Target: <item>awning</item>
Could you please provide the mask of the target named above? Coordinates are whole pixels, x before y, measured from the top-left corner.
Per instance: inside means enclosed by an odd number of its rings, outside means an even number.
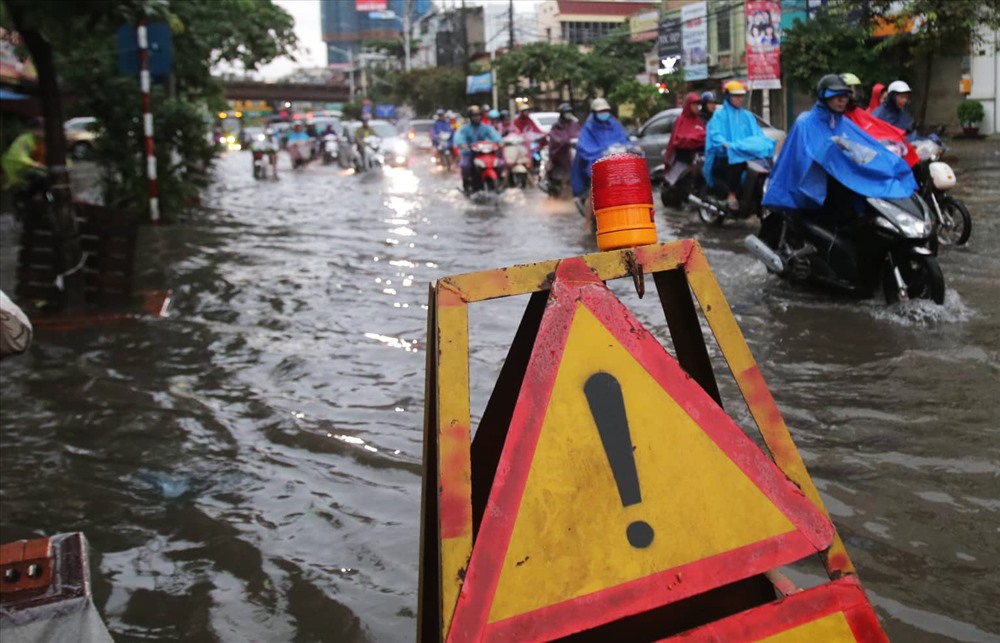
[[[0,88],[0,100],[26,100],[30,98],[30,96],[9,90]]]

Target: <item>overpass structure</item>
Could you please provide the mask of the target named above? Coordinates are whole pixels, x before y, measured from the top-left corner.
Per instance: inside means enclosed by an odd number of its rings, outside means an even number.
[[[350,98],[350,92],[347,84],[320,84],[266,83],[262,82],[238,80],[239,81],[222,81],[222,85],[225,98],[230,101],[237,100],[261,100],[276,103],[287,101],[292,102],[347,102]]]

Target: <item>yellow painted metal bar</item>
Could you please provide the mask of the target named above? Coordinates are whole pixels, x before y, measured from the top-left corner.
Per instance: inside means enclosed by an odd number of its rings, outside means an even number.
[[[785,423],[738,326],[724,295],[710,268],[700,245],[696,241],[684,267],[690,284],[750,411],[775,462],[782,470],[824,514],[829,515],[794,443]],[[826,556],[825,564],[829,575],[834,578],[844,574],[856,574],[855,568],[839,535],[835,532],[834,541]]]
[[[440,280],[462,294],[463,300],[469,303],[508,296],[526,294],[548,289],[555,270],[561,260],[557,259],[447,277]],[[693,241],[681,241],[629,249],[587,254],[580,258],[604,281],[629,276],[627,257],[632,254],[645,273],[676,269],[685,261],[693,245]]]
[[[460,292],[448,283],[439,281],[437,288],[437,312],[438,377],[436,391],[438,407],[438,451],[440,531],[441,536],[442,640],[446,639],[472,549],[471,456],[468,307]]]

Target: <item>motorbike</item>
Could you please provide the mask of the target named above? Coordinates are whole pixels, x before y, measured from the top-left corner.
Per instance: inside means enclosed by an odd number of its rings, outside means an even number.
[[[939,160],[945,151],[945,147],[936,136],[916,142],[915,147],[920,161],[912,168],[918,185],[918,194],[927,202],[935,221],[936,241],[943,245],[965,245],[971,234],[971,216],[966,206],[962,200],[947,193],[956,183],[955,175],[950,166]]]
[[[322,138],[322,154],[323,164],[326,165],[332,164],[337,161],[338,155],[338,140],[335,134],[324,134]]]
[[[547,152],[543,150],[543,159],[539,164],[540,171],[539,176],[539,185],[544,192],[553,198],[562,198],[569,186],[570,174],[576,152],[577,137],[569,140],[568,161],[555,161],[551,155],[551,145]]]
[[[382,168],[385,163],[385,158],[381,148],[382,146],[382,141],[380,137],[373,135],[365,136],[361,143],[358,157],[356,160],[356,168],[358,172],[363,172]]]
[[[738,195],[739,209],[733,212],[726,203],[726,196],[720,187],[711,188],[703,178],[694,184],[695,190],[687,194],[687,200],[695,205],[700,219],[707,224],[722,225],[726,219],[745,219],[755,215],[762,218],[765,213],[761,205],[765,184],[773,168],[773,161],[770,157],[748,161],[741,190]]]
[[[662,172],[663,179],[660,186],[660,193],[661,203],[666,207],[681,208],[691,194],[701,194],[705,192],[706,188],[702,171],[705,158],[703,152],[696,152],[689,163],[676,158],[669,169]]]
[[[450,172],[454,161],[454,151],[452,143],[452,138],[453,134],[448,132],[439,132],[434,142],[436,156],[436,160],[446,172]]]
[[[523,136],[512,132],[503,137],[503,157],[507,169],[506,180],[507,187],[517,187],[523,189],[527,186],[531,163],[528,149]]]
[[[292,165],[293,169],[300,169],[304,167],[309,163],[311,154],[311,140],[304,140],[300,141],[294,141],[286,143],[286,148],[292,160]]]
[[[465,191],[467,195],[482,192],[493,195],[499,194],[502,189],[499,159],[500,148],[499,144],[488,141],[480,141],[469,146],[473,156],[472,165],[471,180]]]
[[[864,213],[844,219],[827,214],[812,216],[799,213],[771,212],[763,218],[759,235],[746,236],[745,244],[749,251],[766,266],[768,271],[792,282],[817,284],[862,297],[871,297],[880,285],[887,303],[925,298],[942,305],[945,293],[944,277],[931,247],[931,239],[934,232],[933,214],[921,197],[915,194],[907,198],[896,199],[865,197]]]

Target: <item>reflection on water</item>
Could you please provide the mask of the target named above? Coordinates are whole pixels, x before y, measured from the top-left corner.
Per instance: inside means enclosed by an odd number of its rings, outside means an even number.
[[[223,180],[211,193],[210,208],[174,226],[143,230],[145,274],[165,280],[176,292],[170,318],[39,338],[29,355],[2,363],[0,476],[3,540],[71,530],[85,530],[95,551],[97,602],[119,640],[251,640],[406,641],[415,632],[427,283],[441,276],[595,251],[592,234],[569,202],[551,201],[536,193],[507,193],[497,206],[472,206],[459,194],[457,177],[445,177],[427,163],[368,176],[322,167],[283,172],[280,182],[253,182],[246,155],[231,154],[219,164]],[[697,237],[705,251],[891,637],[907,641],[997,641],[1000,619],[996,561],[1000,555],[1000,401],[1000,298],[995,285],[1000,263],[992,250],[1000,241],[995,194],[977,202],[971,195],[976,228],[969,248],[945,250],[941,261],[949,285],[944,308],[917,302],[893,307],[803,291],[771,277],[741,249],[748,225],[706,228],[690,213],[657,211],[660,240]],[[479,303],[470,308],[473,413],[481,413],[526,300]],[[665,325],[655,297],[637,301],[630,282],[610,285],[654,332],[663,337]],[[734,382],[719,370],[724,400],[738,397]],[[744,407],[726,405],[741,426],[751,423]],[[10,265],[11,242],[4,240],[4,265]]]

